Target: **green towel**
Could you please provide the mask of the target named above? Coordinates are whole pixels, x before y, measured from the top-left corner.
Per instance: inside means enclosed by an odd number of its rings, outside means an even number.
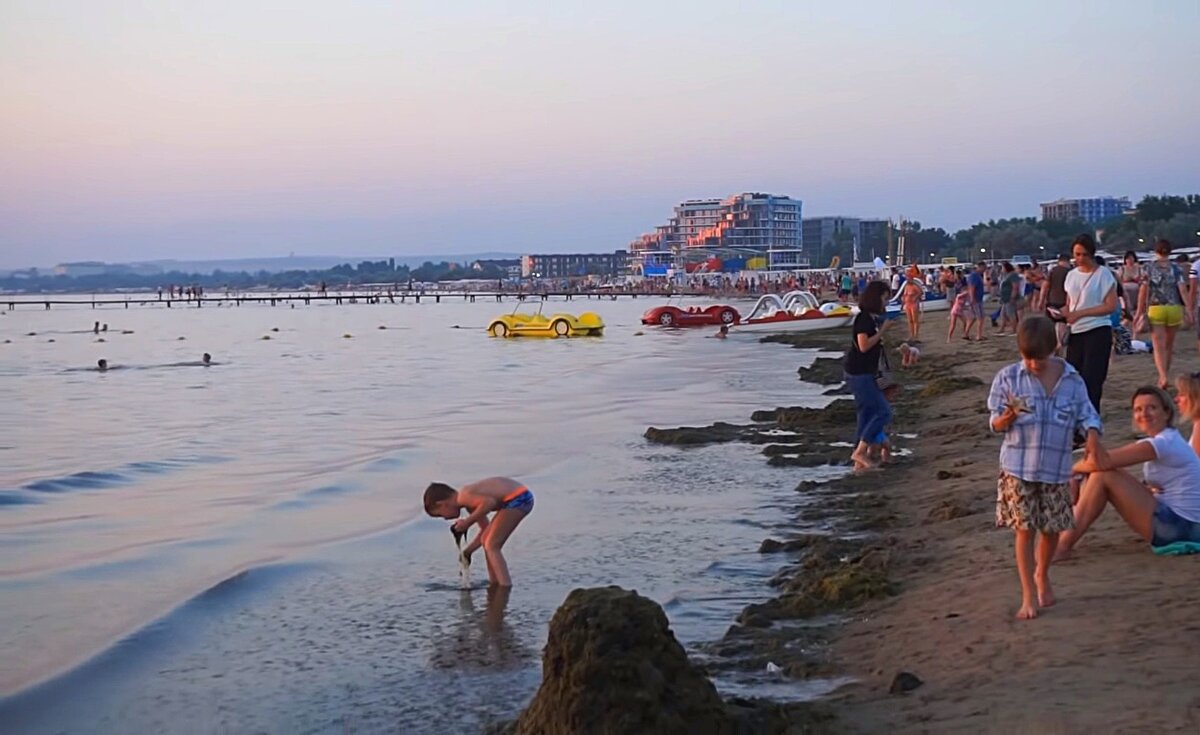
[[[1178,541],[1162,546],[1152,546],[1152,552],[1157,555],[1172,556],[1194,554],[1200,553],[1200,542],[1186,541]]]

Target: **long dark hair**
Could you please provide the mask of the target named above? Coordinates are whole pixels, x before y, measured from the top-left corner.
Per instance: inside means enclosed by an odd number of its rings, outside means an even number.
[[[890,292],[889,286],[881,281],[872,281],[860,295],[858,302],[861,311],[869,314],[878,315],[883,314],[885,310],[885,302]]]
[[[1073,240],[1072,247],[1076,245],[1082,246],[1090,257],[1094,258],[1096,253],[1097,247],[1094,237],[1089,233],[1081,233]]]

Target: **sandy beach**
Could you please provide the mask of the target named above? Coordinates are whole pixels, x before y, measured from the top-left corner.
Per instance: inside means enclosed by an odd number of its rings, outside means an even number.
[[[988,386],[999,367],[1018,359],[1015,337],[989,334],[986,342],[945,342],[946,314],[927,318],[922,367],[978,379],[980,384],[909,404],[910,413],[896,418],[903,430],[919,434],[909,445],[916,461],[881,475],[875,490],[884,497],[894,520],[885,533],[893,552],[888,575],[894,594],[854,608],[852,621],[834,635],[829,658],[835,668],[859,680],[832,697],[835,732],[1195,732],[1200,730],[1200,619],[1200,557],[1156,557],[1110,507],[1078,547],[1076,556],[1051,570],[1059,603],[1031,622],[1013,619],[1020,599],[1011,531],[993,526],[999,438],[989,433],[985,403]],[[1155,369],[1150,354],[1114,357],[1104,395],[1105,446],[1119,446],[1134,439],[1128,400],[1136,386],[1154,383]],[[1173,374],[1200,369],[1194,332],[1180,330]],[[902,670],[916,674],[924,684],[906,695],[888,694],[894,676]]]

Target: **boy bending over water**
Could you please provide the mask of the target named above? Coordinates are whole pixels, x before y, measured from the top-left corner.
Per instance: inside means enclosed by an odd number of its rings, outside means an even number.
[[[1014,529],[1016,561],[1022,589],[1022,602],[1017,619],[1035,619],[1039,607],[1051,607],[1055,601],[1048,574],[1061,532],[1074,528],[1073,499],[1069,486],[1073,439],[1076,430],[1087,430],[1087,454],[1104,454],[1099,442],[1100,420],[1089,398],[1086,385],[1077,371],[1063,359],[1053,356],[1058,344],[1054,324],[1043,316],[1033,316],[1020,323],[1016,339],[1023,360],[1001,369],[995,376],[988,399],[991,430],[1004,435],[1000,456],[996,524]],[[1037,539],[1035,566],[1035,535]]]
[[[511,579],[501,549],[515,528],[533,510],[534,500],[532,493],[521,483],[507,477],[491,477],[463,486],[459,491],[443,483],[431,483],[424,492],[424,508],[429,516],[455,520],[451,528],[457,534],[465,534],[472,525],[478,525],[480,530],[462,551],[468,563],[472,553],[482,547],[485,553],[490,586],[511,587]],[[469,512],[465,518],[458,518],[464,508]],[[488,514],[494,511],[495,514],[489,522]]]

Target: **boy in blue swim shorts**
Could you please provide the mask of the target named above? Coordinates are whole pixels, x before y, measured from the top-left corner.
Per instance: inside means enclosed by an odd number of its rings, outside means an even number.
[[[472,552],[483,547],[489,575],[489,586],[512,587],[511,579],[502,551],[503,546],[517,526],[533,510],[534,498],[529,489],[517,481],[506,477],[491,477],[464,486],[457,490],[443,483],[434,482],[427,487],[424,494],[424,508],[429,516],[455,520],[451,527],[455,534],[465,534],[473,524],[481,529],[462,551],[468,563]],[[465,518],[459,517],[464,508],[469,512]],[[489,521],[488,514],[494,511],[495,515]]]

